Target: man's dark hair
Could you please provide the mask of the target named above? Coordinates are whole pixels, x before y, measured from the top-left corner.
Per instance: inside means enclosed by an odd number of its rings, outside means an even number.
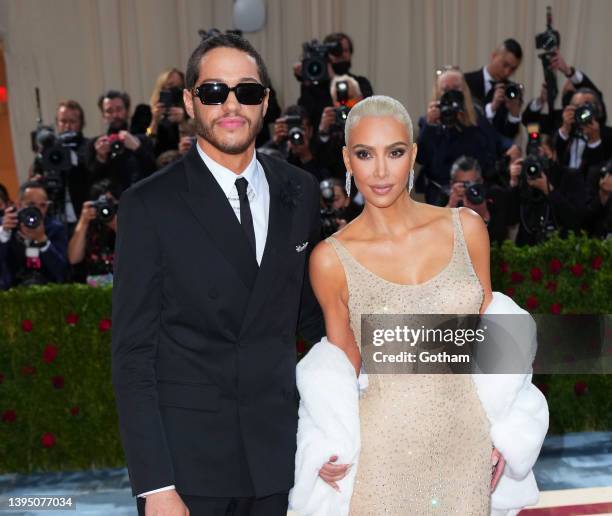
[[[255,59],[262,85],[268,89],[270,86],[270,79],[264,62],[262,58],[248,40],[237,35],[231,34],[218,34],[204,39],[192,53],[187,64],[185,80],[185,88],[191,90],[195,87],[199,77],[199,68],[202,57],[210,51],[216,48],[231,48],[239,50],[246,53],[250,56]]]
[[[523,54],[522,48],[520,44],[514,38],[510,38],[503,41],[503,45],[504,49],[516,57],[519,61],[522,60]]]
[[[121,192],[120,188],[112,182],[107,178],[98,181],[91,186],[89,193],[89,198],[92,200],[97,200],[100,196],[104,195],[108,192],[112,194],[115,199],[119,200]]]
[[[72,110],[77,111],[79,114],[81,126],[81,130],[85,125],[85,119],[84,110],[78,102],[74,100],[63,100],[58,103],[56,112],[62,107]]]
[[[131,102],[130,97],[128,93],[115,90],[109,90],[101,95],[98,100],[98,106],[101,112],[103,111],[103,103],[105,99],[112,99],[119,98],[122,100],[127,111],[129,111]]]
[[[10,200],[7,188],[2,184],[0,182],[0,200],[5,204],[9,204]]]
[[[351,54],[353,54],[353,42],[351,38],[345,33],[340,32],[336,32],[326,36],[323,41],[325,43],[341,43],[342,40],[345,39],[347,40]]]
[[[27,181],[22,184],[19,189],[19,198],[22,199],[26,189],[40,188],[40,189],[44,190],[47,195],[48,195],[48,193],[46,189],[44,184],[42,182],[38,181],[30,180],[32,181]]]
[[[307,111],[302,106],[298,105],[291,105],[286,107],[284,111],[284,115],[293,116],[300,116],[302,123],[306,122],[310,125],[312,125],[311,122],[310,117]]]

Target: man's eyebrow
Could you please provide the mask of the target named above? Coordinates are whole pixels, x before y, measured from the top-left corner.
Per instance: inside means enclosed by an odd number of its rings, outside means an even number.
[[[226,83],[227,81],[226,79],[220,78],[208,78],[204,80],[203,79],[202,83],[219,82]],[[238,82],[259,82],[257,78],[251,77],[243,77],[239,79],[238,78]]]

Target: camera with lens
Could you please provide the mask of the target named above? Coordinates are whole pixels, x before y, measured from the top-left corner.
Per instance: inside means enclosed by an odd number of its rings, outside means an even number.
[[[60,172],[67,171],[76,166],[72,159],[72,151],[77,149],[82,139],[81,132],[66,132],[56,136],[54,132],[44,128],[37,132],[36,141],[39,152],[37,159],[37,167],[45,172]]]
[[[609,174],[612,174],[612,159],[611,159],[605,163],[600,169],[599,173],[600,175],[601,180]]]
[[[523,95],[523,85],[518,83],[512,82],[510,81],[505,84],[505,97],[510,100],[521,99]]]
[[[125,146],[123,140],[120,138],[118,133],[112,132],[108,136],[110,147],[110,158],[114,159],[122,155],[125,150]]]
[[[443,126],[451,127],[458,125],[458,116],[460,113],[465,111],[465,101],[463,93],[458,90],[451,90],[444,93],[441,97],[439,102],[440,116],[440,120]]]
[[[535,40],[536,49],[540,50],[544,50],[544,52],[538,56],[542,61],[545,70],[550,70],[551,60],[555,50],[560,47],[560,33],[552,28],[552,9],[549,5],[546,10],[546,30],[543,32],[536,35]],[[555,89],[556,87],[556,81],[555,83]]]
[[[339,217],[339,212],[333,208],[333,204],[335,195],[334,190],[334,183],[330,180],[323,180],[320,184],[320,191],[324,206],[320,211],[321,217],[321,225],[322,237],[325,238],[335,233],[339,227],[337,220]]]
[[[575,108],[574,120],[577,126],[581,127],[589,124],[598,117],[597,107],[593,103],[587,102]]]
[[[162,89],[159,94],[159,102],[163,104],[166,109],[173,107],[182,106],[183,100],[182,92],[181,88],[177,87],[173,87],[168,89]]]
[[[43,221],[43,217],[42,213],[36,206],[31,206],[20,209],[17,213],[18,222],[26,227],[30,229],[36,229],[41,225]]]
[[[112,199],[102,194],[97,200],[92,203],[92,205],[96,211],[96,220],[97,220],[103,223],[110,223],[117,212],[118,204]]]
[[[316,83],[330,79],[328,72],[329,53],[339,57],[342,53],[342,47],[340,42],[325,43],[321,43],[317,40],[313,40],[303,43],[302,76],[302,80],[309,81]]]
[[[545,157],[540,155],[539,149],[540,143],[540,136],[539,132],[533,131],[528,132],[528,141],[526,149],[526,156],[522,163],[521,174],[524,179],[538,179],[549,167],[548,159]]]
[[[285,115],[285,121],[287,125],[288,133],[288,139],[292,144],[297,145],[302,145],[305,141],[305,134],[304,129],[302,123],[302,119],[300,115]]]
[[[465,195],[467,199],[471,204],[476,205],[484,203],[486,199],[486,193],[484,184],[476,182],[464,182],[465,191]]]

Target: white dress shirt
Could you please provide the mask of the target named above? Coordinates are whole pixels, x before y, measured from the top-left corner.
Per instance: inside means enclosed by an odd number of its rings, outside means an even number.
[[[488,71],[487,66],[483,66],[483,71],[484,83],[484,87],[485,99],[492,87],[495,81]],[[485,112],[487,119],[491,122],[495,116],[495,112],[492,108],[492,101],[485,105]],[[514,116],[508,111],[507,118],[510,122],[515,123],[519,123],[522,118]]]
[[[200,146],[195,145],[200,156],[223,191],[239,222],[240,220],[240,202],[235,184],[236,180],[241,177],[245,178],[248,182],[247,194],[253,219],[256,245],[256,259],[260,266],[267,238],[270,200],[269,187],[264,171],[255,154],[245,170],[238,174],[221,165],[204,153]],[[137,495],[142,497],[159,492],[175,489],[175,485],[171,485]]]

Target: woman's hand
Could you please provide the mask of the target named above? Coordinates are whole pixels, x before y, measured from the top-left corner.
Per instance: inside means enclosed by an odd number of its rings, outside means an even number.
[[[162,117],[166,110],[166,106],[162,103],[161,102],[157,102],[153,107],[151,111],[152,111],[152,121],[157,125]]]
[[[319,471],[319,476],[334,489],[339,492],[340,492],[339,486],[337,484],[338,481],[343,479],[347,475],[352,464],[333,464],[333,462],[337,461],[338,457],[335,455],[330,457],[329,462],[325,463]]]
[[[493,448],[492,453],[491,459],[492,463],[492,469],[491,492],[494,491],[504,470],[505,466],[505,460],[497,448]]]
[[[93,201],[85,201],[82,206],[80,217],[78,223],[86,229],[89,225],[90,221],[96,219],[96,211],[93,205]]]
[[[433,101],[429,103],[427,110],[426,120],[428,124],[433,125],[438,124],[440,120],[440,110],[438,101]]]

